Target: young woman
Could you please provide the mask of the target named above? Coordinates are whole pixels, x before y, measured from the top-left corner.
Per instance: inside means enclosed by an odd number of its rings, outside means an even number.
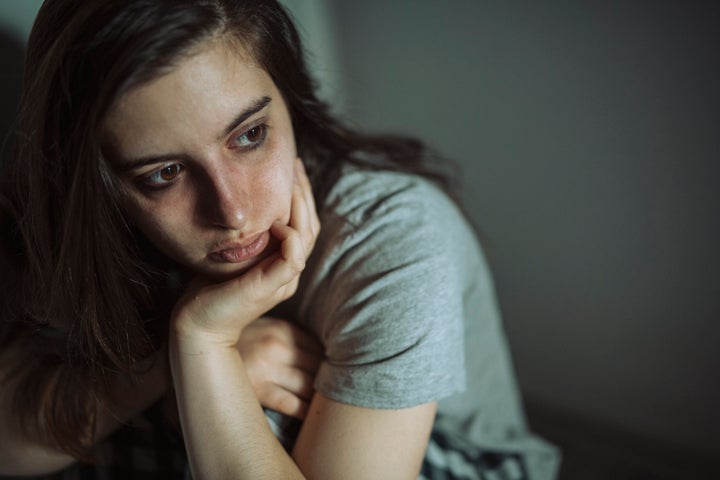
[[[296,30],[282,7],[273,1],[47,0],[39,13],[29,41],[16,155],[3,171],[0,316],[0,474],[132,478],[302,478],[552,478],[556,463],[554,450],[527,432],[486,265],[470,228],[428,164],[432,159],[419,142],[394,137],[362,135],[344,127],[315,96]]]

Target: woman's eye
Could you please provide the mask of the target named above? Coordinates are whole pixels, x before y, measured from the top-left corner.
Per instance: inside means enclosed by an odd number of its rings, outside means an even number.
[[[251,150],[260,146],[265,139],[267,132],[267,126],[263,124],[254,127],[248,130],[234,139],[234,144],[242,149]]]
[[[182,165],[178,164],[171,164],[149,175],[144,178],[144,183],[149,186],[154,187],[162,187],[172,182],[180,173],[183,169]]]

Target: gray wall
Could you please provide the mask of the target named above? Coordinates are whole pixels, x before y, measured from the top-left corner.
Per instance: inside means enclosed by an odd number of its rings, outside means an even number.
[[[12,128],[19,103],[20,89],[22,75],[23,53],[24,43],[33,21],[36,12],[40,4],[40,0],[0,0],[0,60],[2,64],[0,71],[0,162],[1,164],[12,149],[12,142],[8,135]]]
[[[482,231],[492,265],[520,380],[528,401],[586,417],[623,432],[708,455],[719,455],[720,335],[720,210],[719,183],[720,125],[720,9],[710,2],[569,2],[366,0],[333,2],[347,99],[346,115],[372,130],[389,129],[417,134],[463,165],[466,207]]]
[[[36,13],[43,0],[0,0],[0,28],[18,40],[24,43],[32,25]]]

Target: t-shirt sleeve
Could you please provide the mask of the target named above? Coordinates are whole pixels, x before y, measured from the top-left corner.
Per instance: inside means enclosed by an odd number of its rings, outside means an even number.
[[[326,357],[316,377],[316,390],[331,398],[344,403],[375,408],[404,408],[440,399],[464,389],[465,379],[463,340],[463,277],[458,259],[463,255],[462,238],[467,235],[466,225],[452,202],[439,191],[420,179],[389,176],[394,182],[364,183],[345,192],[342,203],[352,205],[341,217],[322,224],[331,247],[321,248],[323,280],[317,284],[310,315],[313,328],[325,345]]]

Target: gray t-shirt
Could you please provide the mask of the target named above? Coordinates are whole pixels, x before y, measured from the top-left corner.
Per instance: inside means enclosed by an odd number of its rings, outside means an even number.
[[[300,324],[317,336],[325,347],[326,358],[316,375],[315,389],[338,402],[373,408],[402,408],[439,400],[436,428],[484,449],[508,449],[522,453],[532,478],[553,478],[558,462],[557,450],[528,432],[501,323],[489,270],[473,231],[457,207],[445,194],[425,179],[408,174],[347,168],[331,191],[320,213],[322,230],[301,281],[298,293],[291,302]]]

